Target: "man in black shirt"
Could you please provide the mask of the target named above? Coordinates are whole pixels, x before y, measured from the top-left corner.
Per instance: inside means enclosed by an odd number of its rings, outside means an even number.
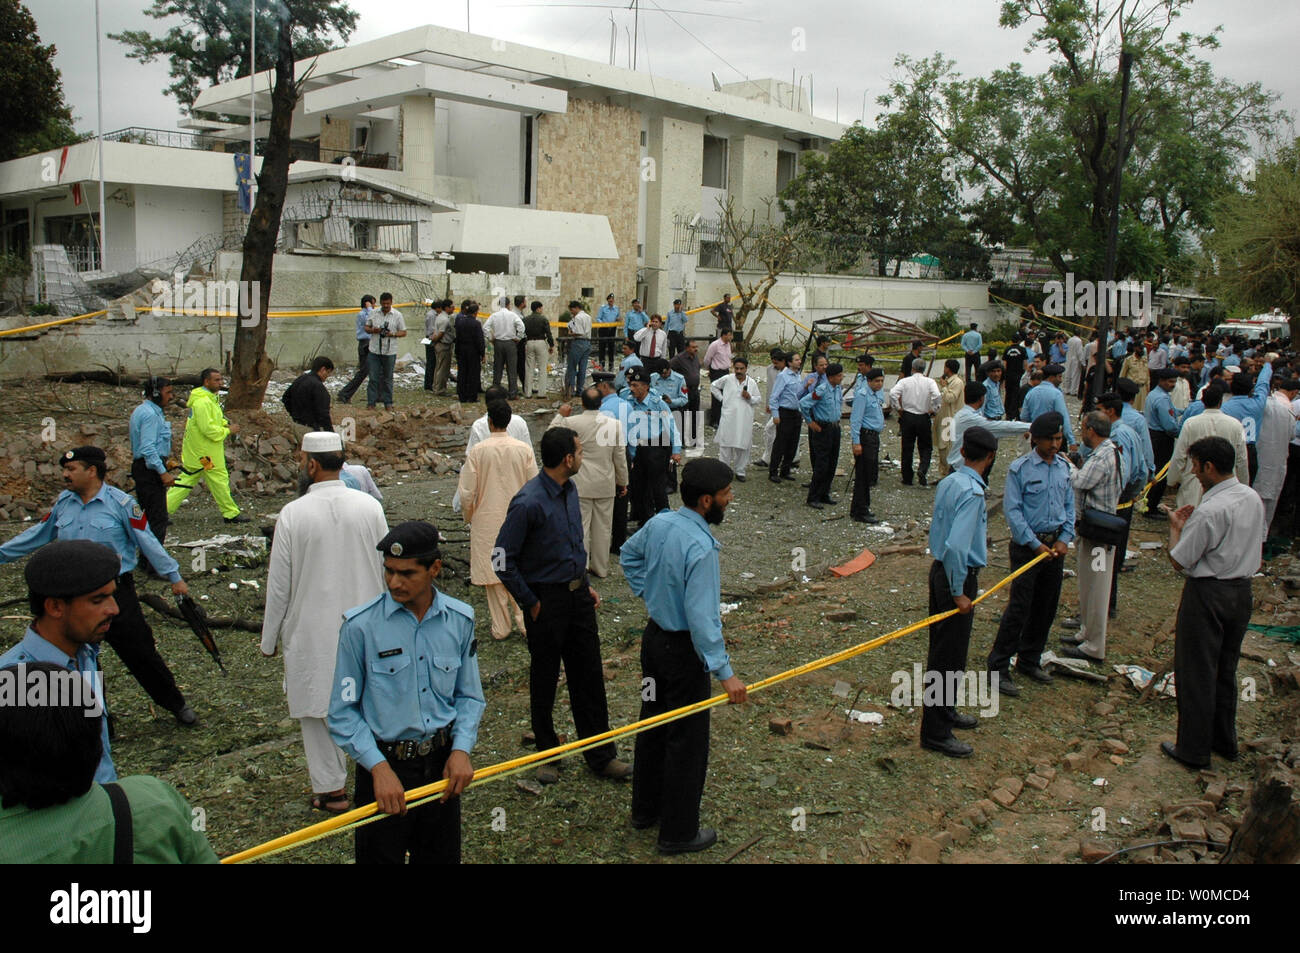
[[[724,293],[723,300],[709,312],[717,319],[717,337],[721,337],[724,332],[734,329],[734,311],[732,306],[730,293]]]
[[[330,357],[319,356],[312,361],[311,369],[293,382],[283,395],[282,401],[295,425],[295,433],[300,438],[305,432],[333,430],[330,412],[330,397],[324,383],[335,368]]]
[[[548,319],[542,312],[543,304],[539,301],[532,301],[530,314],[524,318],[525,336],[526,342],[524,346],[525,363],[522,375],[524,398],[545,397],[548,387],[547,367],[550,355],[554,350],[554,340]]]
[[[1023,345],[1023,335],[1017,330],[1009,347],[1003,352],[1002,359],[1005,369],[1003,380],[1007,382],[1005,403],[1006,417],[1010,420],[1018,420],[1022,393],[1020,383],[1028,353]]]
[[[700,366],[697,341],[688,340],[683,349],[670,360],[669,367],[683,376],[688,390],[688,400],[683,421],[682,434],[684,446],[693,447],[699,444],[703,428],[703,421],[700,411]]]

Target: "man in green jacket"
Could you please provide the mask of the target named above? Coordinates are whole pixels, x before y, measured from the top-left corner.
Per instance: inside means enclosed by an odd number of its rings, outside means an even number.
[[[238,506],[232,499],[224,453],[224,439],[239,432],[239,425],[227,421],[216,396],[224,382],[222,372],[209,367],[201,373],[202,385],[192,391],[187,404],[190,412],[182,443],[181,474],[167,493],[167,509],[169,514],[174,513],[202,478],[227,523],[250,522],[249,517],[242,515]]]

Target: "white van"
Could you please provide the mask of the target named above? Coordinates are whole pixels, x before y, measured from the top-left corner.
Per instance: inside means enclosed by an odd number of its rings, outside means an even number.
[[[1216,336],[1228,335],[1241,337],[1249,341],[1270,343],[1290,337],[1289,317],[1281,312],[1279,308],[1270,313],[1258,314],[1241,321],[1229,322],[1215,326],[1213,333]]]

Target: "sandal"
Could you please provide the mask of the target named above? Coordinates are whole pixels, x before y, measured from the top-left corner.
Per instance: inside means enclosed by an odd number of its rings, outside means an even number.
[[[313,809],[337,815],[350,811],[350,802],[345,791],[337,791],[324,794],[314,794],[310,800],[310,805]]]

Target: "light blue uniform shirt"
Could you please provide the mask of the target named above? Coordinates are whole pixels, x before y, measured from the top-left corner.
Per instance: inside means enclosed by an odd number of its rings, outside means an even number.
[[[630,309],[624,316],[624,326],[625,336],[630,338],[633,334],[648,325],[648,315],[643,310],[634,310]]]
[[[724,642],[719,604],[720,590],[719,542],[714,538],[705,520],[693,510],[683,508],[675,511],[666,510],[657,514],[622,545],[620,560],[626,580],[634,595],[644,600],[649,617],[665,631],[689,631],[694,650],[706,669],[722,681],[733,676],[733,672]]]
[[[1063,434],[1065,447],[1073,446],[1077,443],[1071,427],[1071,421],[1064,397],[1060,389],[1046,380],[1029,390],[1025,397],[1019,416],[1021,422],[1031,422],[1045,413],[1054,411],[1060,413],[1063,419]]]
[[[669,311],[665,317],[665,330],[671,332],[683,332],[686,326],[687,316],[684,311],[674,309]]]
[[[1198,399],[1190,402],[1181,414],[1180,421],[1180,426],[1185,425],[1187,421],[1199,415],[1204,412],[1205,408],[1204,402]]]
[[[603,397],[599,409],[601,413],[620,421],[624,426],[626,433],[629,409],[627,401],[617,394],[611,394]]]
[[[683,375],[671,370],[666,378],[658,373],[653,374],[652,388],[668,404],[670,408],[675,410],[684,408],[688,404],[689,395]]]
[[[434,589],[434,600],[421,621],[386,592],[367,603],[347,611],[340,630],[333,689],[327,716],[331,738],[361,766],[370,771],[385,759],[376,739],[388,742],[425,739],[454,721],[452,748],[470,754],[475,744],[480,721],[486,706],[480,682],[473,608]]]
[[[976,330],[969,330],[962,335],[960,343],[962,350],[966,352],[970,352],[981,351],[983,344],[982,334]]]
[[[1029,425],[1021,421],[990,420],[984,417],[981,411],[975,409],[968,405],[963,405],[953,417],[951,422],[953,443],[947,458],[948,465],[954,469],[964,464],[961,449],[966,430],[974,426],[980,426],[987,430],[998,440],[1012,436],[1018,436],[1028,431]]]
[[[356,340],[369,342],[372,336],[371,334],[365,331],[366,325],[370,323],[370,319],[373,309],[367,308],[359,312],[356,319]]]
[[[1127,339],[1123,338],[1118,338],[1110,349],[1110,353],[1111,357],[1118,360],[1122,360],[1127,355]]]
[[[613,383],[616,389],[620,391],[626,386],[626,373],[629,368],[644,366],[640,358],[634,353],[623,358],[620,364],[620,368],[616,375]]]
[[[164,474],[166,470],[165,462],[172,450],[172,428],[161,407],[152,400],[146,400],[136,407],[130,418],[129,434],[133,458],[144,458],[147,468],[159,474]]]
[[[106,483],[89,502],[83,504],[79,495],[69,490],[63,491],[44,520],[0,546],[0,563],[7,563],[33,552],[55,539],[84,539],[104,544],[113,549],[121,559],[121,572],[126,573],[136,569],[141,549],[155,570],[173,583],[181,580],[177,562],[169,555],[148,527],[147,521],[138,503],[126,493]]]
[[[671,412],[661,397],[651,388],[644,401],[638,401],[629,391],[621,396],[628,406],[628,414],[625,422],[629,450],[635,458],[638,442],[657,446],[671,444],[672,454],[680,454],[682,450],[680,435]]]
[[[20,642],[0,656],[0,668],[31,662],[42,662],[57,665],[82,674],[89,683],[104,712],[101,722],[102,753],[94,775],[94,781],[100,783],[116,781],[118,776],[110,754],[110,742],[108,734],[107,706],[103,689],[102,675],[97,662],[100,644],[83,644],[79,646],[75,657],[69,657],[29,626]]]
[[[1222,406],[1222,411],[1242,423],[1245,436],[1245,442],[1249,445],[1255,444],[1262,421],[1263,412],[1269,395],[1272,372],[1272,364],[1265,364],[1259,373],[1251,395],[1247,396],[1243,395],[1233,396],[1224,400]]]
[[[854,385],[850,422],[851,440],[856,443],[860,435],[860,430],[865,428],[879,433],[883,431],[884,425],[883,409],[888,398],[883,388],[878,391],[872,389],[865,377],[860,374]]]
[[[798,374],[787,366],[778,375],[769,396],[768,406],[770,414],[775,416],[780,409],[798,410],[802,384]]]
[[[1153,474],[1155,470],[1153,449],[1146,420],[1142,413],[1136,410],[1131,403],[1125,402],[1121,412],[1121,421],[1134,431],[1140,439],[1144,461],[1148,475]]]
[[[972,469],[962,464],[941,481],[937,490],[934,511],[929,536],[929,547],[933,556],[942,563],[950,592],[954,596],[963,594],[968,571],[984,567],[987,563],[987,516],[985,502],[985,481]]]
[[[820,377],[809,392],[799,400],[799,409],[805,420],[814,421],[821,425],[829,425],[838,423],[841,417],[843,400],[842,388],[837,385],[831,385],[826,378]]]
[[[1001,395],[1000,383],[986,377],[983,383],[986,393],[986,399],[981,409],[984,416],[990,420],[998,420],[1003,418],[1005,411]]]
[[[1013,461],[1009,468],[1004,491],[1004,511],[1014,541],[1021,545],[1035,548],[1043,544],[1037,534],[1060,530],[1059,540],[1068,544],[1074,537],[1075,507],[1073,490],[1070,484],[1070,466],[1057,456],[1046,462],[1034,449]]]
[[[599,310],[596,319],[596,323],[616,323],[620,320],[621,311],[617,306],[603,305]]]
[[[1125,487],[1139,479],[1144,483],[1151,474],[1146,459],[1141,439],[1138,434],[1121,419],[1113,422],[1109,439],[1121,450],[1121,478]]]
[[[1149,430],[1157,430],[1172,437],[1177,437],[1180,428],[1181,420],[1177,410],[1173,407],[1170,396],[1163,388],[1157,387],[1148,394],[1143,414],[1148,424]]]

